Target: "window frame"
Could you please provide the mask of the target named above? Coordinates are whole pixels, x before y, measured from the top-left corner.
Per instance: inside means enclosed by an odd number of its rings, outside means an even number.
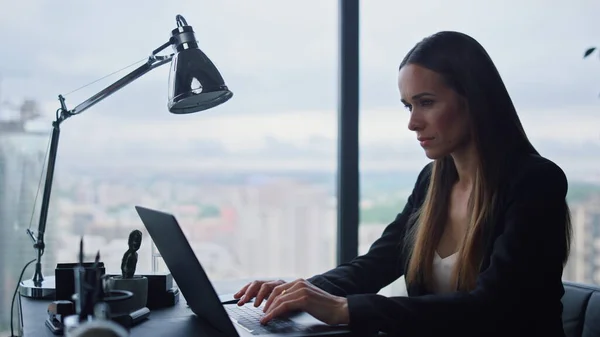
[[[359,166],[359,30],[359,0],[339,0],[339,37],[338,41],[339,55],[338,82],[338,149],[337,174],[337,263],[340,264],[348,262],[358,255],[359,241],[360,203]]]

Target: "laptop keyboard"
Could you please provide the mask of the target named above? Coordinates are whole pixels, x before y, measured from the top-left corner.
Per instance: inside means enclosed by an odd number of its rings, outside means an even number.
[[[265,325],[260,324],[260,319],[264,314],[262,310],[264,306],[255,307],[252,305],[236,306],[238,305],[226,305],[225,308],[230,317],[237,321],[237,323],[252,334],[255,335],[259,335],[277,333],[285,333],[305,331],[306,327],[287,318],[274,318]]]

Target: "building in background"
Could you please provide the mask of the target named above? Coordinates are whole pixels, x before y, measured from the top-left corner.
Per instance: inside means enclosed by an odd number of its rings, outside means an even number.
[[[571,205],[573,236],[569,261],[565,269],[564,276],[565,279],[571,281],[592,284],[600,284],[600,195],[593,195],[588,199]]]
[[[321,273],[335,266],[336,258],[336,211],[334,198],[330,196],[325,187],[302,183],[289,179],[259,179],[239,189],[232,200],[239,215],[234,234],[235,247],[232,247],[242,269],[240,277],[251,277],[270,278],[298,276],[309,277],[317,273]]]
[[[42,172],[44,172],[44,160],[48,142],[48,133],[28,132],[21,121],[7,120],[0,122],[0,276],[0,331],[7,329],[10,324],[10,310],[12,297],[21,271],[25,264],[36,257],[36,251],[33,247],[33,242],[27,234],[25,229],[30,228],[37,234],[42,191]],[[57,233],[51,230],[53,213],[49,212],[48,229],[45,236],[45,241],[47,245],[43,259],[44,275],[53,275],[56,262],[53,255],[53,238]],[[34,264],[31,264],[22,277],[26,279],[33,277]]]

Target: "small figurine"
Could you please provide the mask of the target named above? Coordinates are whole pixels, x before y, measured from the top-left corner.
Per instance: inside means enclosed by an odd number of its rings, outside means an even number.
[[[128,279],[133,278],[135,272],[138,259],[138,251],[141,245],[142,237],[142,232],[139,230],[133,230],[129,236],[128,243],[129,249],[124,253],[121,266],[122,276],[123,279]]]

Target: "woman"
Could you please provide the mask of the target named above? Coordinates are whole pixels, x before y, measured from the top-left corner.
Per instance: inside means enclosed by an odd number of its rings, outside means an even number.
[[[561,277],[568,256],[571,230],[569,210],[566,203],[567,181],[563,171],[556,165],[538,154],[527,138],[510,97],[496,68],[483,47],[471,37],[458,32],[440,32],[421,41],[410,51],[400,65],[398,85],[402,101],[410,113],[408,128],[415,133],[428,158],[434,160],[422,170],[404,209],[371,247],[368,253],[323,274],[289,283],[256,281],[246,286],[235,295],[241,305],[256,297],[254,305],[258,306],[267,296],[262,323],[293,310],[302,310],[329,324],[348,324],[354,330],[365,332],[379,331],[406,336],[563,336],[561,298],[564,292]],[[385,297],[375,293],[404,274],[409,297]]]

